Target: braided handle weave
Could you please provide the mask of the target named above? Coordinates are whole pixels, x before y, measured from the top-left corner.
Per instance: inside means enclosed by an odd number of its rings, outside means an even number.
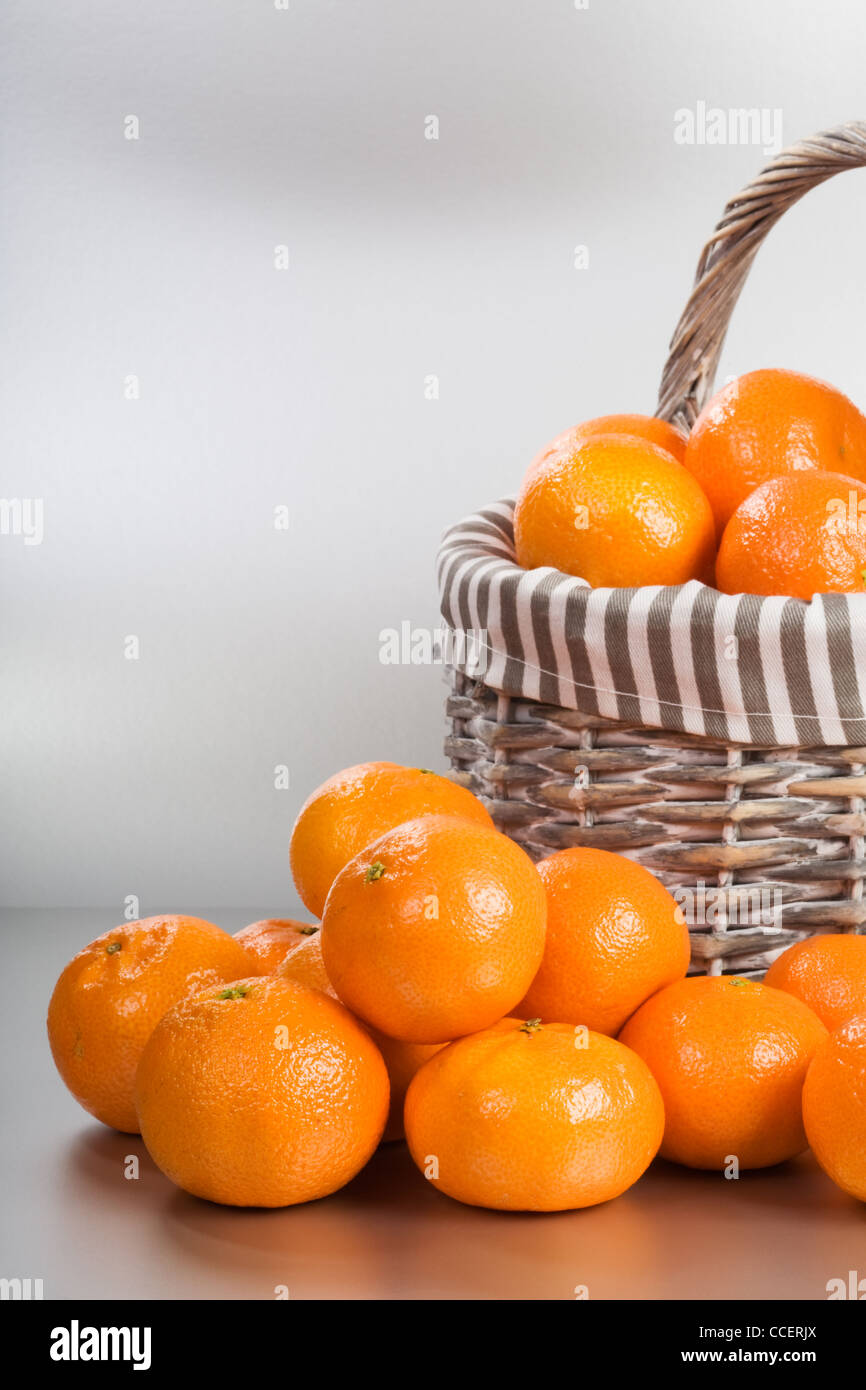
[[[731,199],[700,257],[691,294],[674,333],[660,384],[656,415],[690,429],[711,391],[731,316],[756,254],[767,234],[786,210],[811,189],[839,172],[866,165],[866,122],[851,122],[793,145],[774,158],[744,190]]]

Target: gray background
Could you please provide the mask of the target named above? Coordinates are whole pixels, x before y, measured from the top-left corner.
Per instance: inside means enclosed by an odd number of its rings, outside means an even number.
[[[785,142],[865,112],[863,0],[732,0],[716,3],[591,0],[583,13],[569,0],[292,1],[287,13],[268,0],[88,0],[88,5],[6,0],[2,65],[4,341],[2,423],[3,495],[44,498],[44,544],[1,536],[5,902],[100,908],[99,929],[121,918],[125,895],[138,894],[141,913],[239,904],[270,915],[296,910],[285,853],[292,820],[304,796],[335,768],[377,756],[441,767],[442,683],[436,668],[381,665],[378,636],[385,627],[437,625],[432,563],[439,533],[449,521],[513,489],[536,447],[578,418],[613,410],[651,410],[666,343],[686,296],[699,250],[727,199],[766,161],[761,148],[677,146],[673,112],[696,104],[783,108]],[[776,363],[816,372],[865,401],[862,250],[866,178],[847,176],[814,193],[775,230],[753,273],[729,339],[725,373]],[[140,376],[141,399],[123,399],[127,374]],[[275,245],[289,245],[290,270],[273,268]],[[274,789],[274,765],[290,768],[290,790]],[[140,660],[123,658],[126,635],[140,637]],[[589,269],[573,269],[574,245],[589,247]],[[288,506],[290,530],[274,530],[273,509]],[[139,117],[140,140],[124,139],[124,117]],[[425,400],[424,378],[439,375],[440,399]],[[423,138],[428,114],[440,119],[439,141]]]

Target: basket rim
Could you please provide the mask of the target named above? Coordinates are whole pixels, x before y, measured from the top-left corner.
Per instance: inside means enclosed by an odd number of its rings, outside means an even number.
[[[485,518],[495,509],[503,509],[502,516],[509,516],[509,525],[503,532],[503,541],[509,548],[509,557],[499,553],[491,544],[488,536],[478,536],[477,557],[497,558],[521,575],[536,574],[554,575],[566,585],[572,584],[583,590],[601,594],[616,593],[627,594],[668,592],[677,593],[686,587],[695,586],[726,597],[735,598],[749,597],[757,601],[785,605],[795,605],[808,609],[816,600],[843,596],[866,623],[866,592],[835,595],[817,593],[808,601],[795,596],[750,594],[746,591],[733,595],[725,595],[713,586],[695,578],[680,585],[592,586],[584,579],[551,566],[540,566],[527,570],[517,562],[511,526],[518,496],[514,494],[499,499],[451,524],[442,532],[437,559],[439,570],[452,549],[456,533],[460,532],[460,548],[470,552],[472,539],[471,533],[462,530],[480,518]]]
[[[810,600],[779,596],[727,595],[695,579],[678,586],[643,586],[628,589],[592,588],[585,581],[547,566],[525,571],[515,560],[513,533],[514,497],[503,498],[446,529],[437,554],[440,609],[452,633],[473,634],[474,664],[458,656],[450,663],[505,694],[637,724],[712,737],[731,744],[774,746],[866,746],[866,594],[817,594]],[[477,672],[479,650],[484,657],[484,673]]]

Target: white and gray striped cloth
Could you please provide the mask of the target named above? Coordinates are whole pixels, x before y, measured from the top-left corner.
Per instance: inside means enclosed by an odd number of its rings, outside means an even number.
[[[866,744],[866,595],[816,595],[810,602],[784,597],[728,596],[696,581],[674,587],[653,586],[629,589],[591,589],[585,582],[545,567],[526,572],[515,563],[512,499],[505,499],[465,519],[445,532],[437,561],[441,612],[453,632],[474,635],[474,641],[453,644],[457,666],[502,693],[638,724],[712,737],[727,742],[781,747]],[[477,641],[484,645],[482,667],[477,664]]]

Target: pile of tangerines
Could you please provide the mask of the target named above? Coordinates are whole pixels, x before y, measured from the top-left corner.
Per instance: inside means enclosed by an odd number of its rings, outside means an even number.
[[[767,369],[750,372],[730,382],[706,404],[688,437],[663,420],[639,415],[613,415],[591,420],[558,436],[532,460],[518,497],[514,519],[517,560],[526,570],[547,565],[587,581],[593,588],[679,584],[698,579],[730,594],[784,595],[808,599],[819,593],[866,591],[866,418],[844,394],[824,383],[790,370]]]
[[[157,1166],[187,1192],[227,1205],[280,1207],[322,1197],[350,1182],[382,1142],[403,1138],[423,1177],[460,1202],[498,1209],[548,1211],[589,1206],[621,1195],[656,1157],[720,1172],[779,1164],[810,1145],[822,1167],[843,1190],[866,1201],[866,937],[834,934],[801,941],[776,959],[764,984],[735,977],[687,977],[690,944],[683,914],[665,887],[645,868],[614,853],[577,847],[536,863],[495,828],[481,801],[443,776],[390,763],[366,763],[338,773],[311,795],[297,819],[289,849],[295,885],[314,922],[267,920],[232,935],[193,916],[156,917],[115,927],[86,946],[62,972],[50,1001],[47,1030],[58,1071],[76,1099],[105,1125],[140,1135]]]

